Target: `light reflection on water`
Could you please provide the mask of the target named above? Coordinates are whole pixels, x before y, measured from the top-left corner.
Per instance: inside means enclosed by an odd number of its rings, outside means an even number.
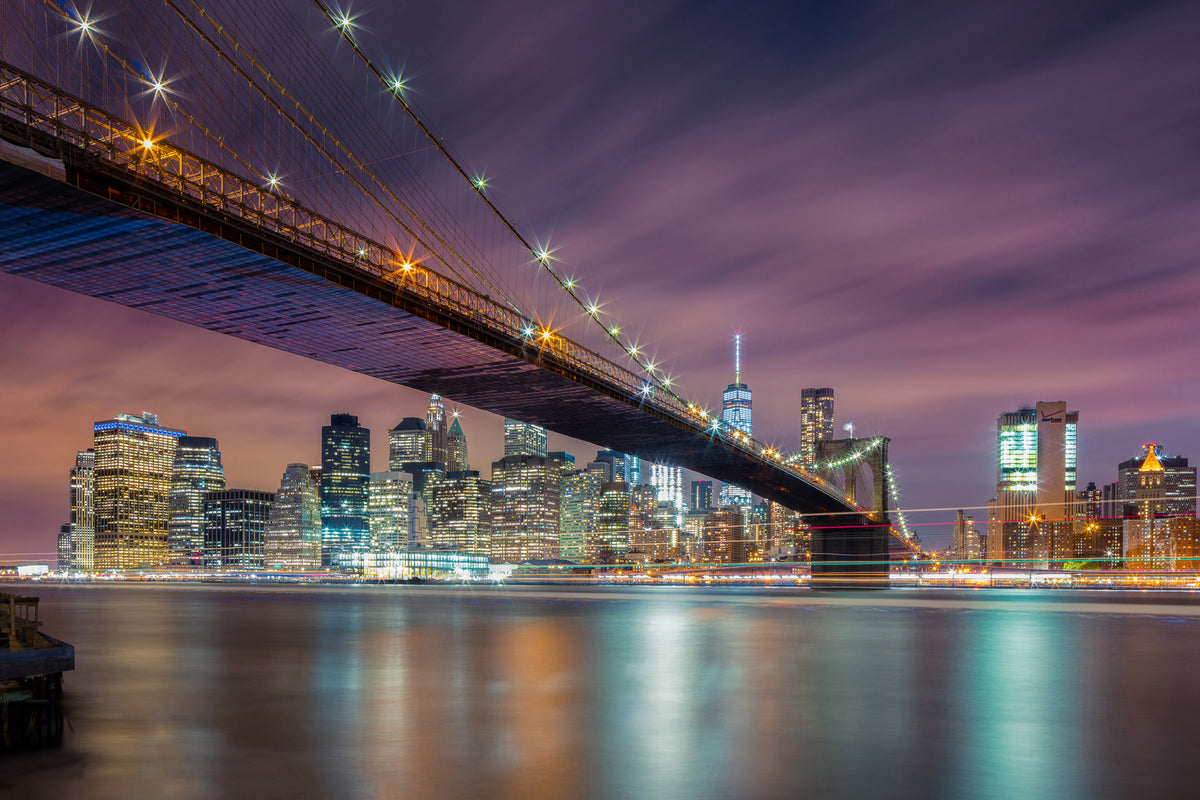
[[[62,750],[0,757],[0,796],[119,798],[336,797],[357,798],[742,797],[1083,798],[1189,794],[1200,697],[1192,666],[1200,662],[1200,606],[1188,596],[1013,592],[828,594],[773,590],[385,587],[257,587],[39,586],[46,631],[77,645],[77,670],[66,677],[68,730]]]

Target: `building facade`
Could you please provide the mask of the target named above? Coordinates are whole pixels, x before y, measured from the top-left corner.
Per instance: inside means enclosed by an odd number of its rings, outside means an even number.
[[[156,415],[144,411],[141,415],[118,414],[114,419],[96,422],[94,428],[95,483],[94,488],[94,568],[100,570],[121,570],[154,567],[167,563],[168,543],[169,496],[178,441],[187,432],[160,426]]]
[[[492,553],[495,560],[518,563],[531,559],[558,558],[559,552],[560,485],[561,462],[537,455],[507,455],[492,465]]]
[[[290,572],[302,572],[321,569],[321,517],[317,486],[309,465],[294,463],[288,465],[282,477],[279,490],[271,507],[267,526],[264,535],[264,566],[268,569]]]
[[[529,456],[546,457],[548,450],[548,437],[546,429],[540,426],[507,418],[504,421],[504,456]]]
[[[1076,468],[1078,412],[1067,412],[1066,402],[1038,402],[1035,407],[1002,414],[997,421],[997,498],[1002,531],[998,544],[1003,552],[987,555],[992,560],[1031,566],[1059,566],[1074,555],[1073,538],[1076,495]]]
[[[368,513],[371,536],[369,551],[375,553],[399,552],[423,547],[426,539],[426,509],[424,499],[414,488],[412,475],[402,471],[371,473],[370,480]]]
[[[208,569],[236,571],[259,571],[264,569],[266,534],[274,493],[239,488],[207,492],[204,503],[204,533],[203,566]]]
[[[79,571],[88,571],[94,569],[95,521],[95,453],[93,449],[77,452],[74,466],[70,472],[69,489],[70,517],[69,515],[70,539],[69,550],[70,568]]]
[[[460,471],[451,473],[430,474],[424,492],[428,514],[427,548],[492,556],[492,487],[490,482],[481,478],[479,471]]]
[[[201,566],[203,558],[205,517],[203,512],[206,492],[225,489],[225,479],[217,439],[205,437],[184,436],[179,439],[174,465],[169,500],[168,543],[169,564],[181,566]]]
[[[816,456],[817,442],[831,440],[833,436],[834,408],[834,390],[828,387],[823,388],[803,388],[801,392],[800,424],[801,430],[801,462],[803,467],[810,468],[816,464]]]
[[[348,414],[333,414],[329,425],[322,428],[322,455],[320,491],[323,545],[322,550],[322,561],[325,566],[340,566],[350,553],[369,551],[370,533],[368,512],[370,463],[370,431],[359,425],[358,417]]]
[[[425,420],[414,417],[406,417],[388,432],[389,452],[388,469],[393,471],[402,470],[408,464],[426,462],[426,453],[430,451],[429,438]]]

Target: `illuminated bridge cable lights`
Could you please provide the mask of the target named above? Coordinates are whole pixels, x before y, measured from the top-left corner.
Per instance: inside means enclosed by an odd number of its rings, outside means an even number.
[[[343,141],[320,123],[313,112],[235,39],[231,33],[193,0],[187,0],[199,16],[210,23],[234,51],[262,75],[267,84],[293,105],[302,117],[352,163],[354,167],[457,261],[497,295],[519,312],[519,307],[458,252],[456,248],[429,225],[421,215],[417,214],[382,181],[379,176],[351,151]],[[400,226],[415,242],[423,242],[417,232],[373,192],[321,142],[280,105],[264,88],[171,0],[165,0],[165,4],[229,67],[240,76],[259,97],[338,172],[344,175],[367,198],[395,224]],[[439,251],[435,254],[438,262],[460,280],[466,282],[465,276]],[[338,26],[343,36],[358,51],[358,46],[348,32],[351,25]]]
[[[885,468],[890,496],[896,511],[902,533],[905,539],[912,539],[912,534],[907,523],[905,515],[900,506],[899,499],[899,495],[893,469],[890,463],[886,463]]]
[[[515,221],[501,211],[486,191],[486,181],[482,187],[444,144],[441,137],[436,136],[416,111],[403,92],[396,89],[396,79],[387,77],[366,53],[351,33],[353,19],[338,8],[321,0],[313,0],[314,4],[345,40],[362,63],[402,106],[410,118],[453,168],[473,189],[475,193],[525,249],[530,252],[579,307],[587,312],[588,302],[571,288],[552,266],[551,252],[537,243],[531,243],[527,237],[519,231]],[[602,326],[604,333],[615,343],[622,348],[638,367],[644,369],[644,363],[622,343],[612,327]],[[667,388],[663,387],[677,403],[683,400]],[[596,314],[588,312],[588,317],[599,321]]]

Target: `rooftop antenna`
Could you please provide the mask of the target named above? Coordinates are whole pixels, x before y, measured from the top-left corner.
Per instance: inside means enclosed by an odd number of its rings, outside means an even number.
[[[735,384],[740,384],[740,348],[741,330],[735,332]]]

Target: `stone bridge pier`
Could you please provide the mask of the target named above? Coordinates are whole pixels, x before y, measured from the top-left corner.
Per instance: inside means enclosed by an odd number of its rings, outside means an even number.
[[[812,530],[812,587],[817,588],[888,588],[890,577],[887,457],[888,437],[872,439],[843,439],[817,442],[815,457],[818,465],[830,465],[825,469],[816,470],[828,481],[840,477],[848,498],[855,500],[860,468],[865,465],[872,474],[872,506],[869,514],[832,514],[807,517]]]

